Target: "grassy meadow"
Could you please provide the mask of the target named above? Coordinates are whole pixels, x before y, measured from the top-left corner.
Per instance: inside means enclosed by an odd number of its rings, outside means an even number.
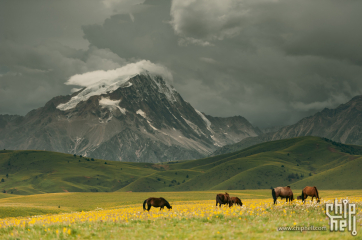
[[[8,197],[0,199],[0,209],[7,211],[9,215],[2,213],[0,220],[0,239],[7,239],[263,239],[333,239],[350,238],[358,239],[361,233],[362,201],[362,190],[321,190],[319,195],[323,198],[320,204],[307,200],[306,205],[295,199],[291,205],[279,199],[277,205],[272,205],[271,190],[238,190],[228,192],[232,196],[237,196],[242,199],[243,206],[223,207],[215,207],[215,195],[221,191],[173,192],[158,192],[144,193],[126,192],[104,193],[58,193]],[[357,237],[352,237],[350,232],[329,232],[328,219],[325,214],[325,202],[332,202],[336,198],[347,198],[352,202],[358,203],[357,209],[358,233]],[[173,208],[172,210],[151,208],[150,212],[143,211],[142,206],[143,201],[150,196],[158,197],[163,196],[169,201]],[[286,227],[303,226],[327,227],[327,231],[278,231],[277,227]],[[295,196],[301,190],[294,190]],[[28,217],[22,216],[28,212]]]

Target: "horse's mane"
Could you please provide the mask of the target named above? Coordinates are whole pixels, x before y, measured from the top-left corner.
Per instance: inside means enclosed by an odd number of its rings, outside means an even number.
[[[167,200],[162,197],[159,198],[169,204]]]
[[[171,207],[171,206],[167,200],[161,197],[159,198],[164,201],[165,201],[167,207]]]

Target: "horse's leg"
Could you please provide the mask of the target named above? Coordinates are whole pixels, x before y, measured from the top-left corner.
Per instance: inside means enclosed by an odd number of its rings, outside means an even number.
[[[151,204],[148,204],[147,212],[148,211],[151,209]]]
[[[313,194],[311,202],[313,203],[313,200],[314,196]]]

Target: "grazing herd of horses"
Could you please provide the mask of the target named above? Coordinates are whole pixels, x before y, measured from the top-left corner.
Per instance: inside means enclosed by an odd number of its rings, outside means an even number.
[[[272,195],[275,205],[277,202],[277,198],[280,197],[281,199],[285,198],[286,202],[290,202],[294,200],[293,193],[289,185],[286,187],[277,187],[272,189]],[[172,207],[167,200],[161,197],[159,198],[150,197],[143,202],[143,209],[149,211],[153,205],[153,207],[160,207],[160,211],[166,206],[171,211]],[[229,194],[225,192],[225,194],[216,194],[216,206],[220,206],[226,204],[230,206],[237,205],[242,206],[243,204],[238,197],[230,197]],[[300,198],[304,203],[308,196],[312,197],[312,202],[313,200],[314,196],[319,204],[320,200],[318,191],[316,187],[306,186],[302,191],[302,195],[297,197],[298,201]],[[147,208],[145,207],[147,203]]]
[[[234,204],[237,205],[242,206],[242,204],[241,200],[237,197],[230,197],[228,193],[225,192],[225,194],[217,194],[216,197],[216,206],[218,206],[218,203],[221,208],[221,205],[228,204],[229,206],[230,207],[234,205]]]
[[[290,202],[294,200],[293,193],[289,185],[286,187],[277,187],[273,189],[272,190],[272,195],[274,200],[274,204],[276,204],[278,196],[279,197],[282,199],[285,198],[287,203],[289,199],[289,203]],[[298,201],[300,198],[305,204],[305,198],[306,200],[308,196],[312,197],[311,201],[313,201],[313,199],[315,196],[317,203],[320,203],[320,199],[318,191],[316,187],[306,186],[302,191],[302,195],[297,197]]]

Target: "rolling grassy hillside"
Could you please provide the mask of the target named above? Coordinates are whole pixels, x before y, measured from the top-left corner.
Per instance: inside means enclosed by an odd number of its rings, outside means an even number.
[[[289,185],[293,188],[300,189],[307,185],[314,185],[321,189],[362,189],[362,182],[360,176],[362,169],[362,156],[353,154],[361,154],[361,147],[357,146],[338,144],[319,137],[300,137],[296,138],[281,140],[259,144],[237,152],[196,160],[172,162],[159,164],[118,162],[87,158],[60,153],[41,151],[0,151],[0,191],[9,194],[30,194],[64,192],[98,192],[131,191],[135,192],[178,191],[187,191],[261,189],[268,189],[272,187]]]

